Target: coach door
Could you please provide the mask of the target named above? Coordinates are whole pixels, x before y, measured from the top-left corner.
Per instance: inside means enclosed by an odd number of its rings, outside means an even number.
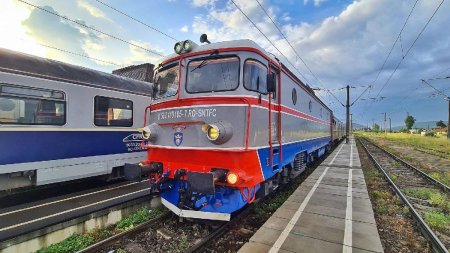
[[[280,132],[279,130],[280,114],[279,97],[278,99],[279,94],[278,90],[279,86],[279,69],[272,65],[271,64],[269,72],[270,73],[268,78],[273,80],[268,80],[268,84],[273,81],[273,89],[270,94],[269,118],[269,126],[270,128],[269,135],[271,154],[271,163],[275,170],[277,166],[281,160],[281,146],[279,142],[279,136]]]

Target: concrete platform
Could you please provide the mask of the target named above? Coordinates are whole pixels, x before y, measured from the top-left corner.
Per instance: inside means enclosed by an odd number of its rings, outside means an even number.
[[[354,138],[350,138],[349,144],[342,143],[296,190],[288,199],[239,251],[240,253],[269,252],[347,252],[383,252],[364,178]]]

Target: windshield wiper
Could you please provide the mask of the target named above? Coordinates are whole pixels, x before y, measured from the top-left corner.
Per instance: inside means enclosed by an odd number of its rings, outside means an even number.
[[[207,58],[205,59],[196,67],[189,72],[192,72],[197,69],[201,69],[200,68],[206,65],[208,60],[212,60]],[[215,54],[217,54],[220,52],[217,49],[216,50],[212,52],[209,56],[211,56]]]

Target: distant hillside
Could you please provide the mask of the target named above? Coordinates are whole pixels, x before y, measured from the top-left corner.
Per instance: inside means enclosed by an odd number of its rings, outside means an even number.
[[[432,121],[420,122],[416,122],[413,127],[414,128],[421,128],[428,129],[428,126],[431,129],[436,127],[436,122],[440,121],[439,120],[437,121]],[[405,128],[404,124],[403,126],[393,126],[392,129],[393,131],[397,131],[403,128]],[[445,124],[447,124],[447,121],[444,121]]]

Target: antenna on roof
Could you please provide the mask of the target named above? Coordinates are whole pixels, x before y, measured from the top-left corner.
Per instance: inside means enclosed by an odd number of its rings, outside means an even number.
[[[200,37],[200,41],[201,43],[205,43],[205,42],[209,44],[211,44],[211,42],[207,39],[207,35],[206,34],[202,34]]]

